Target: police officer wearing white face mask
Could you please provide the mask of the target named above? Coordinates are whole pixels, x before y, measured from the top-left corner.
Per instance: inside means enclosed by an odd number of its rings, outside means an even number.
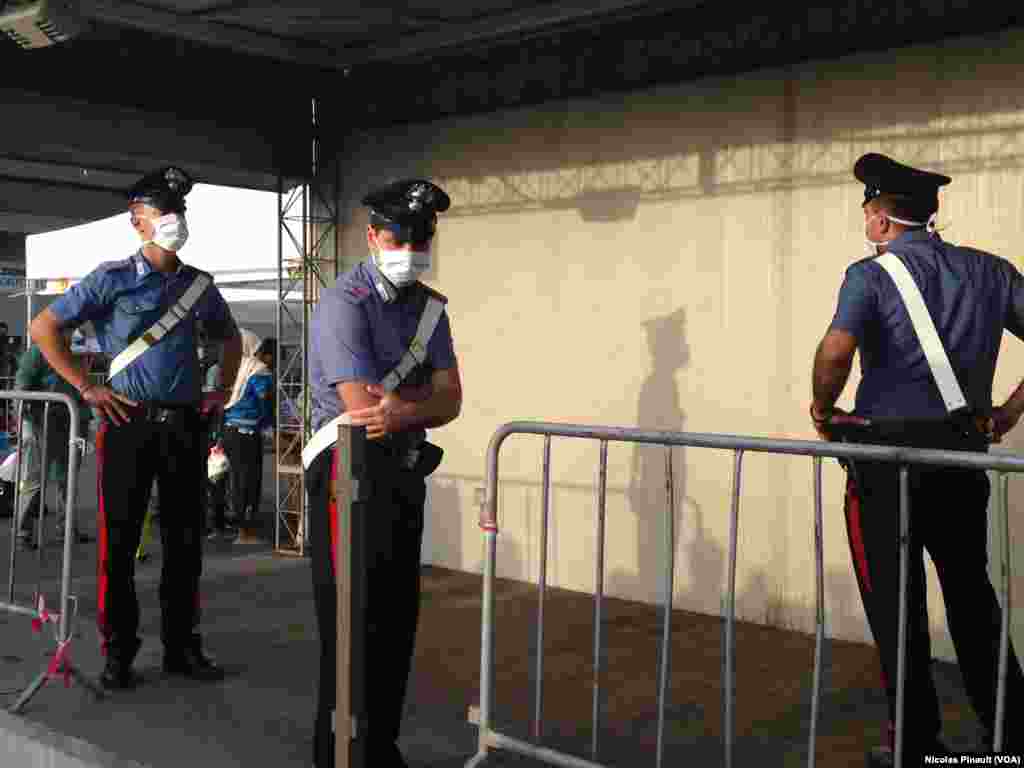
[[[201,377],[197,348],[200,322],[210,337],[223,342],[224,379],[229,385],[236,377],[242,344],[231,312],[208,274],[181,262],[177,252],[186,242],[185,197],[194,182],[183,170],[169,166],[144,177],[126,193],[131,222],[141,241],[141,249],[125,260],[104,262],[33,319],[30,334],[51,366],[78,391],[102,421],[97,438],[99,521],[98,623],[107,657],[101,681],[107,688],[128,689],[139,683],[131,665],[139,649],[139,607],[134,584],[134,560],[154,477],[160,493],[162,547],[164,555],[160,589],[164,673],[209,681],[221,680],[223,672],[204,652],[198,632],[203,523],[200,494],[206,486],[199,462]],[[71,356],[61,331],[91,322],[101,350],[112,357],[107,382],[94,384]]]
[[[337,433],[336,419],[344,412],[355,425],[366,427],[370,497],[366,502],[367,584],[365,630],[367,697],[365,722],[360,724],[360,738],[366,740],[366,765],[397,768],[406,765],[396,745],[415,638],[420,592],[420,549],[424,522],[425,478],[440,462],[440,449],[425,441],[425,430],[442,426],[457,417],[461,404],[461,385],[443,296],[418,281],[430,266],[430,249],[438,213],[449,209],[449,196],[429,181],[416,179],[397,182],[372,192],[362,200],[370,209],[367,239],[371,257],[339,277],[335,285],[324,291],[310,321],[310,376],[315,434],[303,452],[310,513],[314,593],[322,649],[313,761],[318,768],[333,768],[335,750],[331,716],[336,700],[336,591],[334,575],[338,513],[329,490],[337,471],[334,448],[319,439],[335,440]]]

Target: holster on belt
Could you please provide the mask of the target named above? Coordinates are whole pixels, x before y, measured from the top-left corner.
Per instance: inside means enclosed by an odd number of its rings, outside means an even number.
[[[435,471],[441,463],[443,456],[443,449],[429,442],[424,441],[416,449],[419,453],[415,463],[411,469],[415,473],[420,475],[425,478]]]

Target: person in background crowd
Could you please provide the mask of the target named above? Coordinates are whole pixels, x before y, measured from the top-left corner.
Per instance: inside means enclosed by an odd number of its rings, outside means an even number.
[[[272,337],[262,341],[251,331],[242,329],[243,358],[231,395],[224,408],[223,444],[229,463],[229,488],[231,509],[239,531],[236,543],[258,543],[259,512],[262,489],[263,465],[263,429],[272,428],[274,421],[273,396],[274,390],[273,367],[276,355],[276,342]]]
[[[202,456],[202,473],[206,483],[207,530],[209,539],[219,539],[231,540],[237,535],[233,515],[229,518],[227,500],[228,473],[211,480],[208,475],[207,464],[211,449],[216,446],[223,446],[223,424],[225,399],[221,374],[221,367],[213,349],[208,345],[201,349],[201,357],[209,364],[205,374],[201,412],[205,426],[207,438]]]
[[[35,549],[38,545],[33,520],[37,518],[41,503],[45,514],[48,507],[42,497],[42,437],[44,425],[44,403],[24,401],[25,417],[20,446],[22,466],[18,507],[18,539],[22,549]],[[61,403],[49,405],[49,416],[46,422],[47,488],[56,488],[56,540],[63,541],[65,533],[70,427],[69,412]],[[34,345],[22,354],[15,378],[15,390],[68,394],[79,406],[79,436],[86,440],[93,414],[79,392],[56,373],[39,351],[38,346]],[[65,336],[70,342],[70,350],[76,361],[86,370],[90,370],[95,354],[100,350],[94,339],[87,339],[79,332],[66,331]],[[91,537],[82,532],[76,519],[75,536],[80,543],[91,541]],[[75,460],[80,467],[83,451],[75,450]]]
[[[14,377],[17,368],[19,355],[21,351],[18,349],[17,340],[9,336],[9,326],[0,320],[0,377],[9,379]],[[3,382],[9,386],[11,382]]]

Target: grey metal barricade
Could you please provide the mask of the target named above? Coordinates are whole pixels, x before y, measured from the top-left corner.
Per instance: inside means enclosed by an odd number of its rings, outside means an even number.
[[[601,607],[603,595],[603,541],[608,442],[621,442],[666,446],[667,540],[673,541],[673,483],[671,447],[693,447],[729,450],[734,454],[732,477],[724,680],[724,766],[733,767],[735,716],[735,626],[737,539],[743,453],[748,451],[812,457],[813,465],[816,628],[807,766],[814,767],[820,698],[824,618],[821,459],[839,458],[899,464],[900,492],[900,525],[898,666],[895,735],[895,767],[901,768],[905,675],[909,525],[909,465],[925,465],[993,470],[998,473],[998,502],[1002,515],[1002,572],[1000,582],[1002,617],[994,747],[999,752],[1003,741],[1010,619],[1009,598],[1008,473],[1024,472],[1024,458],[978,453],[700,433],[685,433],[612,427],[536,422],[512,422],[501,425],[490,440],[486,460],[486,486],[480,521],[485,538],[479,707],[470,709],[470,720],[479,726],[478,753],[466,763],[466,768],[478,767],[492,748],[505,749],[554,764],[574,768],[604,768],[598,760],[598,732],[600,727]],[[531,732],[535,741],[541,738],[541,700],[543,665],[543,610],[546,579],[550,478],[550,439],[554,436],[600,441],[598,484],[598,532],[596,569],[593,716],[590,761],[500,733],[493,728],[494,682],[494,625],[499,454],[503,441],[513,433],[544,436],[542,479],[542,544],[540,565],[535,710]],[[671,545],[666,565],[662,645],[658,691],[657,766],[662,766],[674,564]]]
[[[23,459],[25,446],[22,437],[18,439],[18,458],[14,484],[15,492],[12,518],[9,581],[6,601],[0,601],[0,610],[29,617],[39,622],[44,631],[48,622],[57,624],[54,655],[46,668],[28,685],[9,710],[17,714],[50,678],[59,676],[78,681],[100,699],[103,695],[99,686],[79,671],[70,659],[69,646],[74,634],[71,618],[72,604],[78,605],[75,597],[70,594],[72,558],[75,535],[75,502],[78,477],[78,452],[85,453],[84,439],[79,434],[79,405],[67,394],[11,390],[0,392],[0,402],[14,401],[23,403],[41,400],[44,404],[42,427],[39,433],[39,460],[41,464],[36,544],[38,557],[37,580],[31,606],[16,603],[17,534],[23,477],[26,470]],[[48,470],[48,456],[47,435],[52,403],[61,404],[69,409],[69,430],[67,488],[64,498],[64,540],[60,578],[59,614],[55,616],[46,611],[42,583],[44,568],[45,534],[45,505]],[[25,415],[22,407],[18,416],[18,436],[25,435]]]

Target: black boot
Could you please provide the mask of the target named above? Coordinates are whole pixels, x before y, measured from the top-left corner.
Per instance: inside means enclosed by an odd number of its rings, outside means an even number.
[[[183,676],[197,681],[214,682],[223,680],[225,676],[223,669],[212,659],[204,654],[199,643],[194,643],[182,649],[171,650],[165,649],[163,667],[164,673],[168,675]]]
[[[115,690],[125,690],[135,688],[141,680],[132,668],[132,662],[113,655],[108,655],[107,659],[100,681],[104,688]]]

